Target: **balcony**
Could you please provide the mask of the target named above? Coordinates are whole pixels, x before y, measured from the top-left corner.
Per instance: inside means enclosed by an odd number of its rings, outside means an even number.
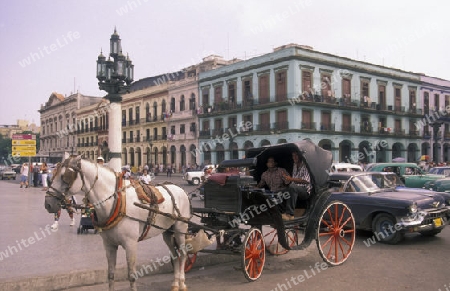
[[[431,132],[428,130],[424,130],[423,134],[423,138],[426,139],[430,139],[431,137]]]
[[[266,123],[268,124],[260,124],[256,125],[256,129],[254,130],[259,131],[264,131],[269,132],[270,130],[270,124]]]
[[[409,132],[409,136],[414,137],[419,137],[419,131],[415,130],[410,130]]]
[[[316,126],[315,122],[302,122],[301,125],[301,129],[304,130],[316,130]]]
[[[373,129],[371,123],[368,123],[368,121],[366,125],[365,122],[363,122],[360,127],[360,132],[363,133],[371,134],[373,133]]]
[[[355,132],[355,127],[351,125],[342,125],[342,127],[341,131],[344,132]]]
[[[211,137],[211,131],[209,130],[201,130],[199,134],[200,137],[207,137],[207,138]]]
[[[446,141],[450,140],[450,132],[444,132],[444,138]]]
[[[224,130],[223,128],[219,128],[217,129],[213,129],[212,131],[212,135],[215,136],[220,136],[224,134]]]
[[[331,123],[321,123],[320,126],[320,130],[323,131],[335,131],[335,124]]]
[[[404,136],[405,134],[405,129],[398,128],[394,128],[394,134],[398,136]]]
[[[279,122],[275,122],[273,125],[273,129],[276,130],[287,130],[289,129],[289,125],[288,121],[281,121]]]

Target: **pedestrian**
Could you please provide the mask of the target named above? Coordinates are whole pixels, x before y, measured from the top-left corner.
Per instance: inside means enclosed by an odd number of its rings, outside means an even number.
[[[172,166],[168,165],[166,170],[167,172],[167,177],[171,177],[172,171],[171,167]]]
[[[139,180],[143,182],[143,183],[149,185],[152,179],[152,178],[149,174],[147,169],[144,169],[143,172],[142,176],[139,177]]]
[[[28,163],[23,163],[22,167],[21,168],[21,172],[20,170],[21,175],[20,188],[23,188],[23,185],[25,185],[27,189],[29,187],[28,180],[29,168]]]
[[[66,203],[65,208],[68,213],[71,220],[70,224],[68,225],[73,226],[75,225],[74,216],[74,210],[71,205],[72,203],[76,205],[76,201],[74,196],[71,197],[73,198],[68,198],[66,201]],[[51,226],[51,229],[58,229],[59,220],[61,215],[61,209],[59,209],[57,213],[54,213],[54,222]]]
[[[48,167],[46,162],[43,162],[41,166],[41,176],[43,188],[42,191],[47,191],[48,189],[47,181],[48,173]]]
[[[32,170],[33,174],[33,183],[34,187],[38,187],[39,183],[39,176],[40,168],[38,164],[39,163],[35,163],[35,164]]]

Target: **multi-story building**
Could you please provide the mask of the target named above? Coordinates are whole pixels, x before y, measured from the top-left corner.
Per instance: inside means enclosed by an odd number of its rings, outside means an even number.
[[[178,80],[171,81],[169,84],[169,99],[170,113],[167,119],[167,127],[169,131],[168,137],[169,151],[169,163],[179,171],[184,166],[193,166],[200,163],[200,159],[195,153],[198,146],[198,122],[197,111],[199,110],[198,101],[198,76],[200,73],[224,66],[236,61],[236,60],[228,61],[217,55],[211,55],[204,58],[201,63],[192,66],[183,70],[183,76]]]
[[[79,93],[73,94],[67,97],[61,94],[53,92],[46,103],[42,105],[39,111],[40,115],[41,126],[40,141],[40,148],[38,154],[41,157],[46,157],[47,162],[60,162],[66,152],[73,154],[77,152],[76,140],[77,128],[77,119],[76,110],[82,107],[91,105],[99,102],[100,98],[98,97],[86,96]]]
[[[450,81],[438,78],[421,75],[420,78],[422,83],[420,87],[420,93],[424,115],[421,121],[417,123],[417,130],[420,130],[423,138],[421,145],[421,154],[428,157],[435,162],[445,162],[450,161]]]
[[[244,157],[246,148],[307,139],[332,152],[335,161],[372,162],[388,161],[397,157],[402,157],[409,161],[416,161],[420,153],[421,138],[415,124],[422,116],[422,109],[417,101],[420,79],[419,75],[412,73],[354,60],[316,51],[309,47],[292,44],[277,48],[271,53],[229,65],[222,68],[200,73],[199,80],[201,114],[199,114],[200,135],[199,140],[199,147],[196,152],[204,163],[218,163],[224,159]]]
[[[76,110],[76,121],[77,125],[76,136],[77,144],[76,142],[77,155],[83,155],[86,159],[96,160],[97,157],[102,156],[105,160],[109,160],[108,134],[109,126],[108,121],[109,115],[109,109],[110,103],[106,99],[102,99],[94,104],[86,106]]]

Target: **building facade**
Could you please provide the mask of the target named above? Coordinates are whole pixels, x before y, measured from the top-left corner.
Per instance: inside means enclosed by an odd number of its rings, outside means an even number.
[[[421,143],[421,152],[423,156],[428,156],[430,160],[440,163],[450,161],[450,81],[445,80],[438,78],[421,75],[420,77],[421,81],[420,92],[421,99],[424,116],[417,124],[417,129],[420,130],[423,139]]]
[[[409,161],[416,161],[420,153],[421,138],[415,124],[423,115],[422,109],[417,101],[420,84],[419,75],[399,70],[353,60],[315,51],[310,47],[291,44],[274,49],[274,52],[214,70],[200,73],[199,80],[199,90],[201,110],[199,117],[200,132],[198,154],[204,163],[217,163],[228,158],[242,158],[248,148],[307,139],[332,152],[334,161],[357,162],[366,163],[388,161],[397,157],[402,157]]]
[[[99,102],[100,97],[86,96],[79,93],[73,94],[67,97],[59,93],[53,92],[46,103],[42,105],[39,111],[40,115],[41,128],[40,139],[40,147],[38,156],[49,162],[55,163],[60,162],[66,152],[73,154],[77,153],[77,119],[76,110]]]

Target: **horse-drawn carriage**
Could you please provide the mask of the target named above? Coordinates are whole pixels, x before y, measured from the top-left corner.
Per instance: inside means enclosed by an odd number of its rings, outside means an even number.
[[[201,252],[237,254],[242,255],[242,269],[246,278],[251,281],[259,278],[264,267],[266,247],[271,254],[282,254],[290,250],[297,250],[307,248],[312,241],[316,240],[319,252],[324,261],[331,265],[341,265],[351,253],[355,238],[355,223],[350,209],[344,204],[338,201],[329,201],[330,193],[328,189],[328,170],[331,165],[331,153],[307,141],[296,142],[251,149],[246,151],[246,159],[226,160],[221,163],[216,174],[212,175],[203,185],[204,208],[193,208],[194,215],[201,218],[201,225],[189,222],[191,233],[201,229],[217,237],[217,248],[204,250]],[[267,169],[266,162],[270,156],[278,162],[277,166],[285,169],[292,175],[293,164],[292,155],[294,151],[304,158],[311,175],[312,187],[311,194],[308,200],[297,200],[296,219],[286,221],[282,220],[281,211],[283,202],[290,194],[286,191],[274,193],[266,189],[255,188],[263,173]],[[299,232],[304,234],[302,241],[298,242]]]
[[[137,241],[153,237],[162,233],[171,253],[176,254],[173,258],[175,279],[172,285],[172,290],[187,290],[183,280],[187,256],[186,248],[190,243],[203,235],[209,239],[216,238],[217,248],[195,249],[195,251],[240,255],[244,274],[248,280],[253,281],[260,277],[265,264],[266,244],[270,253],[281,254],[291,250],[305,249],[315,239],[319,252],[324,261],[331,265],[340,265],[350,256],[355,240],[355,222],[350,209],[344,204],[338,201],[330,201],[330,193],[327,186],[328,170],[331,165],[331,153],[315,145],[309,141],[303,141],[249,149],[244,159],[222,161],[220,168],[224,171],[212,176],[204,183],[204,207],[191,209],[190,202],[185,191],[174,184],[159,184],[154,187],[165,198],[163,203],[155,205],[143,202],[137,197],[135,189],[128,184],[120,185],[121,181],[111,170],[80,158],[69,158],[59,165],[53,178],[46,204],[47,210],[52,211],[52,200],[61,200],[67,195],[72,195],[79,191],[94,205],[98,228],[103,239],[107,254],[110,285],[110,290],[114,289],[114,269],[117,246],[122,245],[126,250],[131,288],[135,291],[135,254]],[[297,203],[297,218],[287,221],[282,220],[280,207],[288,196],[288,192],[273,193],[268,190],[255,187],[265,169],[268,157],[274,157],[279,166],[290,172],[293,167],[292,155],[293,151],[303,158],[310,173],[312,189],[309,199]],[[225,170],[247,168],[244,173]],[[302,241],[298,241],[299,230],[304,233]],[[195,260],[188,260],[187,269]],[[199,217],[195,223],[191,216]]]

